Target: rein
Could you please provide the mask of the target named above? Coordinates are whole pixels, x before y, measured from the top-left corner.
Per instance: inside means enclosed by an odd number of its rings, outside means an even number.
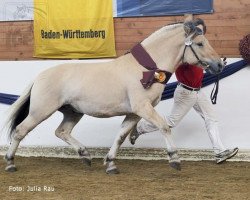
[[[219,89],[219,75],[217,75],[217,78],[215,82],[214,86],[210,95],[210,97],[212,104],[216,104],[218,91]]]
[[[149,70],[143,72],[143,77],[140,81],[145,89],[147,89],[151,87],[153,83],[160,83],[165,85],[169,80],[172,75],[172,73],[164,70],[159,69],[154,61],[148,53],[143,47],[141,44],[142,43],[139,43],[133,47],[130,52],[132,52],[131,53],[140,65]]]
[[[215,82],[215,84],[210,95],[210,97],[212,104],[216,104],[218,91],[219,89],[219,78],[220,80],[219,75],[218,73],[217,75],[216,79],[217,78]],[[226,59],[228,58],[224,57],[223,60],[225,66],[227,62]]]

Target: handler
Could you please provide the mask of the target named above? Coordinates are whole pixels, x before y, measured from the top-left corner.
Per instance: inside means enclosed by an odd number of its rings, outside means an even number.
[[[238,151],[238,148],[230,149],[226,149],[222,143],[219,134],[218,125],[218,121],[212,106],[212,104],[205,94],[200,90],[202,84],[202,80],[204,76],[203,69],[194,65],[182,64],[177,69],[175,73],[178,81],[178,85],[174,93],[174,104],[172,108],[170,116],[166,117],[166,121],[171,128],[177,126],[178,124],[187,113],[193,107],[198,114],[204,119],[206,127],[207,132],[211,141],[215,155],[215,157],[217,164],[221,163],[226,160],[236,155]],[[133,145],[136,139],[142,134],[159,130],[154,125],[142,119],[137,125],[133,133],[131,133],[130,140]]]

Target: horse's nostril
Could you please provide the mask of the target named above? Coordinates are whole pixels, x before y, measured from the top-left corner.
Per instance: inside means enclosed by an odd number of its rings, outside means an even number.
[[[219,66],[220,73],[224,70],[225,66],[223,63],[220,63]]]
[[[221,72],[223,70],[225,65],[221,63],[218,63],[218,67],[220,70]]]

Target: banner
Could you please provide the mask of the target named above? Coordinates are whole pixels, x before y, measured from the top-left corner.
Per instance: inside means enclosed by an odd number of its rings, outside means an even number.
[[[182,15],[187,13],[198,14],[209,13],[213,13],[213,0],[163,0],[165,1],[159,0],[113,0],[113,17],[121,17],[144,16],[154,16],[177,15]],[[14,21],[33,20],[34,16],[33,15],[33,10],[36,10],[33,5],[33,0],[0,0],[0,21]]]
[[[117,17],[122,17],[145,16],[156,16],[177,15],[181,15],[189,13],[192,14],[213,13],[213,0],[132,0],[134,1],[128,0],[116,0],[117,8]]]
[[[116,56],[115,47],[114,30],[113,19],[112,0],[73,0],[75,1],[67,0],[34,0],[34,57],[49,58],[89,58],[112,57]]]

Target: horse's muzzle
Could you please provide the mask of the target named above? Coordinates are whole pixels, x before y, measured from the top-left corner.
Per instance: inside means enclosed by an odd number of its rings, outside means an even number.
[[[212,74],[218,74],[222,72],[225,66],[223,62],[208,62],[208,66],[206,70],[205,68],[205,71]]]

